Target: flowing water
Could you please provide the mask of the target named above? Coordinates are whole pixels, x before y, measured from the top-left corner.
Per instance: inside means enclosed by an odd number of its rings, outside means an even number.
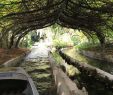
[[[66,49],[64,52],[71,57],[82,62],[92,65],[101,69],[111,74],[113,74],[113,63],[109,63],[105,61],[96,60],[91,58],[89,58],[77,52],[75,48],[71,48],[73,49]]]
[[[78,79],[79,83],[83,86],[85,86],[87,90],[89,95],[113,95],[113,90],[112,92],[109,88],[105,88],[104,85],[105,84],[100,84],[99,82],[94,79],[90,77],[88,77],[85,75],[80,75],[80,77]],[[65,53],[71,57],[75,59],[83,62],[94,66],[103,70],[112,74],[113,74],[113,63],[109,63],[102,61],[92,59],[84,56],[80,54],[75,50],[77,49],[72,48],[74,49],[68,49],[64,50]],[[74,81],[76,82],[76,78]],[[82,77],[85,76],[87,77]]]

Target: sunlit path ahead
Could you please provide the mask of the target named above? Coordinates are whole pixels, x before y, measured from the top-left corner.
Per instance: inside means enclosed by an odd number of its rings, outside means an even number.
[[[40,95],[55,95],[56,91],[56,88],[54,87],[54,83],[53,79],[54,80],[51,76],[52,76],[50,65],[48,59],[48,54],[49,50],[46,43],[41,41],[42,42],[36,43],[34,43],[36,44],[32,47],[31,52],[26,58],[24,62],[22,63],[21,68],[22,66],[29,75],[30,75],[33,80],[38,91]]]
[[[48,48],[46,43],[41,41],[42,42],[37,43],[36,42],[34,46],[32,46],[31,52],[26,58],[27,61],[34,59],[36,59],[40,57],[48,57],[49,48]]]

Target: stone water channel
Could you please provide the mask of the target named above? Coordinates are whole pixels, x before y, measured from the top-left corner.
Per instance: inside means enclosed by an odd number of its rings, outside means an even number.
[[[42,48],[42,46],[38,46],[38,47],[32,49],[31,52],[25,59],[21,64],[20,67],[24,68],[25,71],[30,75],[33,80],[40,95],[56,95],[56,89],[54,85],[55,83],[54,84],[54,79],[53,79],[51,71],[50,64],[48,60],[48,52],[47,48],[43,46]]]
[[[95,59],[89,58],[81,54],[74,48],[69,48],[71,49],[65,49],[64,52],[71,57],[75,59],[85,63],[88,64],[89,64],[96,67],[100,68],[100,69],[105,71],[111,74],[113,74],[113,63],[108,62],[104,61],[97,60]]]
[[[81,74],[77,79],[76,77],[74,81],[76,82],[76,79],[79,81],[80,85],[85,86],[87,90],[89,95],[113,95],[113,91],[112,91],[108,88],[109,89],[106,88],[101,84],[97,81],[91,78],[86,77],[82,77],[86,75],[84,75],[82,76]],[[92,59],[84,56],[80,54],[76,51],[77,50],[73,48],[71,49],[65,49],[64,52],[71,57],[77,60],[84,62],[84,63],[92,65],[103,70],[112,74],[113,74],[113,64],[102,61]]]

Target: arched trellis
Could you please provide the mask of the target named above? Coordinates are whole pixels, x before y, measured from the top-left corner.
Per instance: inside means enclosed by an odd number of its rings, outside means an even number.
[[[6,2],[1,1],[0,4],[0,9],[2,10],[0,14],[0,25],[3,26],[5,26],[5,29],[2,28],[3,31],[2,32],[3,34],[11,32],[10,33],[9,48],[11,48],[13,44],[15,38],[17,39],[15,47],[17,47],[20,39],[26,35],[29,31],[33,30],[38,29],[49,26],[55,23],[57,23],[62,26],[67,27],[69,27],[75,29],[88,30],[84,32],[88,34],[94,32],[96,36],[97,35],[102,46],[103,45],[105,44],[105,37],[104,32],[102,29],[103,27],[107,29],[109,28],[112,32],[113,16],[113,1],[109,0],[105,1],[107,0],[18,0],[13,2],[9,0],[8,1],[6,0]],[[11,11],[6,12],[8,11],[7,6],[10,7],[11,7]],[[0,37],[4,37],[3,35]]]

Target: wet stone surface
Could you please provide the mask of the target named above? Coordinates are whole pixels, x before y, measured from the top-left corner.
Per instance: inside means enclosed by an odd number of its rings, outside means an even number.
[[[35,59],[31,59],[28,61],[23,62],[21,66],[24,68],[27,73],[31,76],[33,80],[40,95],[54,95],[56,94],[56,90],[54,84],[54,80],[52,76],[51,71],[50,65],[48,59],[49,58],[39,58]]]

